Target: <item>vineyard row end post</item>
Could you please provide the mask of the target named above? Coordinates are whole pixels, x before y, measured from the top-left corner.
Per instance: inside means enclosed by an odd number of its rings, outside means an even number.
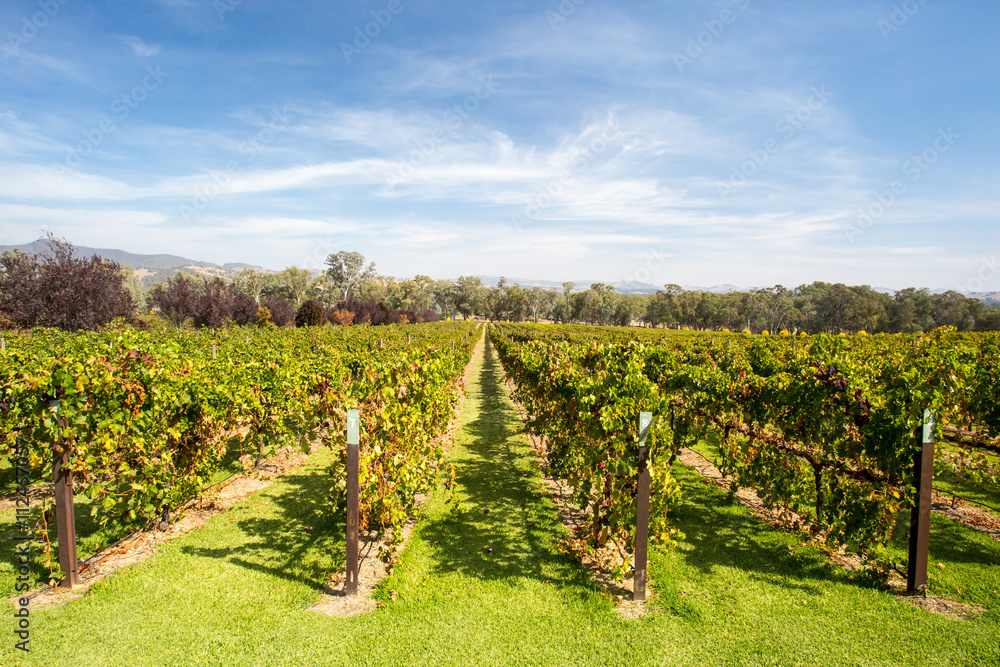
[[[53,478],[59,566],[65,577],[59,583],[59,587],[71,589],[78,585],[78,566],[75,521],[75,513],[72,484],[72,473],[65,465],[69,457],[68,453],[62,446],[60,437],[53,449]],[[58,412],[59,402],[55,401],[54,407]],[[65,426],[65,417],[60,420]]]
[[[644,601],[646,596],[648,550],[648,536],[650,493],[650,473],[648,467],[649,449],[646,445],[646,439],[652,420],[652,412],[641,412],[639,422],[639,451],[637,493],[637,517],[634,561],[633,601]]]
[[[357,595],[359,568],[359,446],[360,439],[359,410],[353,409],[347,411],[347,448],[346,493],[347,497],[346,520],[346,577],[344,591],[345,595]]]
[[[934,451],[935,440],[934,435],[935,422],[933,412],[924,410],[923,424],[920,435],[920,449],[914,454],[914,478],[916,489],[915,503],[911,511],[910,521],[909,552],[907,571],[907,594],[914,594],[926,590],[929,552],[930,517],[931,513]]]

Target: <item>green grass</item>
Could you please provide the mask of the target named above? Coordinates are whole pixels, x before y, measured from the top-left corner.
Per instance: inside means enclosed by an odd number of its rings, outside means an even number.
[[[374,613],[349,619],[326,618],[304,611],[317,599],[328,572],[343,565],[343,517],[329,514],[324,504],[327,482],[322,472],[327,453],[189,535],[160,546],[154,557],[107,580],[73,604],[32,613],[32,654],[26,662],[13,655],[11,637],[0,648],[0,664],[67,665],[595,665],[988,665],[1000,663],[998,598],[970,581],[997,569],[998,543],[979,542],[960,526],[941,537],[955,548],[932,553],[932,562],[944,559],[953,582],[935,578],[932,585],[960,587],[989,610],[974,621],[953,621],[912,608],[889,595],[854,584],[816,548],[799,546],[797,538],[757,522],[742,506],[727,504],[724,493],[678,466],[686,496],[673,515],[686,537],[673,553],[652,552],[650,570],[656,592],[652,614],[636,622],[622,619],[583,569],[558,549],[561,527],[506,391],[494,355],[478,356],[451,462],[456,468],[456,489],[433,494],[396,570],[376,593],[385,606]],[[0,615],[11,621],[9,603]]]

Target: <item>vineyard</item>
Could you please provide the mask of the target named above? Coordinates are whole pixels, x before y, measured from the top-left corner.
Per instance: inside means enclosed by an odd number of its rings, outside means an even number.
[[[474,325],[441,323],[432,325],[286,331],[238,329],[207,333],[111,331],[75,335],[40,329],[29,335],[7,337],[0,358],[0,452],[10,467],[7,488],[12,492],[17,458],[28,458],[31,480],[51,479],[55,462],[72,475],[73,493],[86,494],[98,525],[112,528],[109,535],[165,519],[202,490],[227,460],[251,457],[256,463],[286,444],[304,449],[323,445],[339,451],[341,464],[331,466],[331,500],[336,508],[346,484],[343,464],[345,411],[353,407],[364,412],[365,446],[361,463],[361,526],[377,526],[390,543],[398,539],[398,529],[412,510],[415,495],[428,489],[442,465],[443,448],[437,437],[451,417],[461,389],[456,383],[477,339]]]
[[[933,414],[935,489],[998,508],[1000,336],[940,330],[924,335],[792,336],[580,326],[442,322],[409,325],[142,331],[115,329],[72,335],[43,329],[4,338],[0,358],[0,494],[13,499],[27,477],[33,489],[30,511],[2,510],[16,533],[31,533],[35,587],[68,575],[55,559],[59,543],[47,481],[68,473],[85,555],[109,549],[121,535],[179,524],[193,501],[228,476],[249,474],[280,451],[311,452],[298,466],[190,532],[171,534],[150,557],[88,587],[85,598],[31,609],[32,654],[12,664],[166,664],[969,664],[992,664],[999,658],[1000,539],[936,513],[931,522],[929,596],[957,601],[940,615],[902,601],[886,581],[906,563],[906,536],[926,415]],[[351,569],[351,467],[360,440],[359,527],[381,551],[362,552],[362,559],[392,561],[391,571],[375,585],[370,613],[332,618],[314,610],[329,592],[330,577]],[[642,607],[615,585],[632,576],[643,473],[647,470],[650,596]],[[796,525],[771,525],[733,499],[739,489],[752,489],[765,507]],[[731,483],[720,489],[684,463],[692,450],[711,459]],[[572,534],[555,489],[563,489],[581,520]],[[852,572],[830,556],[853,553],[861,568]],[[598,551],[615,555],[596,568],[584,559]],[[3,578],[0,585],[17,610],[14,583]],[[639,414],[652,413],[652,426],[640,436]],[[358,410],[360,434],[347,424]],[[18,544],[0,534],[5,550]]]
[[[681,493],[670,469],[680,450],[704,441],[717,443],[720,468],[736,487],[755,489],[766,507],[792,512],[829,544],[862,554],[873,574],[886,576],[885,548],[903,510],[909,510],[914,493],[914,455],[919,449],[925,410],[936,416],[936,439],[951,441],[953,448],[939,448],[935,467],[984,487],[996,498],[1000,433],[1000,337],[994,334],[961,334],[944,329],[922,336],[760,336],[682,332],[667,336],[658,331],[510,324],[493,329],[493,341],[521,400],[532,417],[529,427],[546,439],[550,471],[575,489],[577,503],[591,512],[591,544],[596,548],[613,541],[631,551],[635,532],[635,481],[640,458],[635,425],[642,410],[658,415],[649,436],[653,493],[650,532],[661,544],[672,545],[675,534],[667,515]]]

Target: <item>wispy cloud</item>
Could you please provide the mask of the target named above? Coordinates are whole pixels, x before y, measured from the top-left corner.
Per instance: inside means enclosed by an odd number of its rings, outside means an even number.
[[[140,38],[136,36],[120,36],[121,41],[130,47],[136,55],[143,58],[147,58],[159,54],[162,47],[158,44],[147,44]]]

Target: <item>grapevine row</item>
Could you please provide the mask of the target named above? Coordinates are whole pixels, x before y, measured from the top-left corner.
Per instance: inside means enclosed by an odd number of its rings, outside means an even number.
[[[937,438],[950,437],[968,448],[968,461],[995,445],[1000,432],[1000,386],[996,371],[1000,362],[1000,337],[994,334],[960,334],[944,329],[920,336],[826,336],[802,337],[688,333],[666,336],[660,331],[519,325],[495,326],[491,338],[537,433],[546,437],[551,471],[575,487],[581,506],[592,510],[595,546],[610,537],[631,545],[638,412],[646,410],[657,414],[652,440],[653,502],[659,523],[650,533],[669,543],[672,537],[665,512],[680,494],[668,471],[680,448],[702,439],[719,443],[722,471],[733,479],[733,488],[752,487],[768,507],[784,507],[801,515],[832,544],[875,556],[890,536],[900,511],[911,506],[913,458],[924,409],[938,414]],[[982,456],[981,479],[996,483],[996,472]]]
[[[237,452],[260,458],[287,444],[307,449],[316,442],[344,450],[343,418],[348,407],[363,411],[361,527],[376,526],[391,538],[412,508],[413,498],[432,482],[442,459],[442,446],[436,439],[448,421],[461,389],[457,382],[476,342],[476,325],[465,323],[433,323],[405,327],[369,327],[280,330],[231,329],[210,333],[110,331],[72,335],[44,329],[6,339],[6,349],[0,352],[0,458],[13,459],[19,444],[29,448],[33,480],[51,477],[53,454],[67,454],[65,466],[73,473],[75,491],[89,494],[101,525],[138,526],[195,496],[227,455]],[[334,465],[332,499],[339,502],[344,467]]]

